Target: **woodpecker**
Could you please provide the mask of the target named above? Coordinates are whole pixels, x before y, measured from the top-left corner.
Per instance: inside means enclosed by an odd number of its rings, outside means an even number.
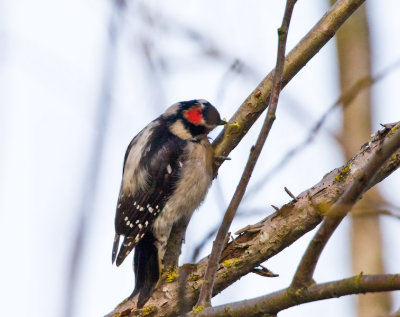
[[[115,222],[115,235],[112,253],[112,262],[119,266],[135,247],[134,257],[135,289],[130,297],[137,297],[137,306],[141,309],[151,295],[160,277],[163,266],[163,259],[168,241],[173,225],[186,216],[188,220],[205,197],[213,177],[213,151],[207,135],[215,126],[226,124],[220,117],[219,112],[208,101],[201,99],[179,102],[171,106],[160,116],[146,126],[130,143],[125,154],[121,186],[117,204]],[[120,236],[125,238],[120,246]]]

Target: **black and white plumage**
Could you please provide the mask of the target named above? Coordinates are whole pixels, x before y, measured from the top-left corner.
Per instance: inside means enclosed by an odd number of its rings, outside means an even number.
[[[121,187],[116,211],[115,226],[116,233],[113,246],[112,259],[119,266],[134,248],[135,289],[132,296],[138,295],[138,307],[142,307],[150,296],[159,279],[162,268],[162,263],[167,242],[173,225],[184,217],[190,218],[193,212],[203,200],[211,183],[213,174],[212,168],[213,158],[213,151],[207,137],[208,133],[218,125],[225,124],[218,112],[207,100],[192,100],[177,103],[168,108],[164,113],[145,127],[129,144],[125,157]],[[120,235],[125,237],[120,247]]]

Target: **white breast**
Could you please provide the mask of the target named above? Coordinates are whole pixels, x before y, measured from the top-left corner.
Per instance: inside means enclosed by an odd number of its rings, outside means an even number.
[[[156,237],[160,242],[168,239],[172,225],[177,221],[183,217],[190,217],[194,211],[201,203],[204,199],[211,184],[212,180],[212,148],[207,138],[203,138],[200,143],[189,142],[185,150],[187,159],[183,164],[181,174],[183,176],[177,184],[175,191],[155,221],[153,227],[153,231]]]

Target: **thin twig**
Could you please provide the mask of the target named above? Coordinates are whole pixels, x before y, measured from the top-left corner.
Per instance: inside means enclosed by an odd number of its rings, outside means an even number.
[[[277,207],[273,205],[271,205],[277,213],[278,212],[279,212],[280,209]]]
[[[227,210],[213,246],[212,252],[210,256],[200,293],[196,306],[210,306],[214,281],[221,253],[224,246],[224,241],[235,214],[246,189],[248,183],[269,132],[275,119],[275,114],[281,88],[281,84],[285,58],[285,53],[287,34],[292,13],[296,0],[288,0],[286,4],[285,12],[282,25],[278,30],[279,37],[276,69],[273,82],[273,89],[271,95],[268,112],[255,146],[251,150],[250,155],[238,186]]]
[[[295,195],[286,187],[284,187],[285,192],[295,201],[297,201],[297,199]]]
[[[292,287],[297,288],[304,287],[311,283],[314,272],[319,258],[325,246],[332,234],[351,208],[358,200],[362,194],[374,178],[377,173],[379,168],[394,152],[400,148],[400,123],[391,129],[385,141],[376,149],[374,154],[364,168],[361,169],[351,184],[347,189],[328,211],[323,223],[313,238],[303,256],[292,281]]]

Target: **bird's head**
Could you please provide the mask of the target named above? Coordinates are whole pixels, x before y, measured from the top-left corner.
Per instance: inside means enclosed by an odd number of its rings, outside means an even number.
[[[169,122],[169,128],[172,133],[183,139],[188,139],[203,135],[206,135],[217,126],[226,124],[227,122],[221,119],[220,115],[216,108],[207,101],[203,99],[194,100],[179,102],[168,108],[163,115],[163,118]]]

